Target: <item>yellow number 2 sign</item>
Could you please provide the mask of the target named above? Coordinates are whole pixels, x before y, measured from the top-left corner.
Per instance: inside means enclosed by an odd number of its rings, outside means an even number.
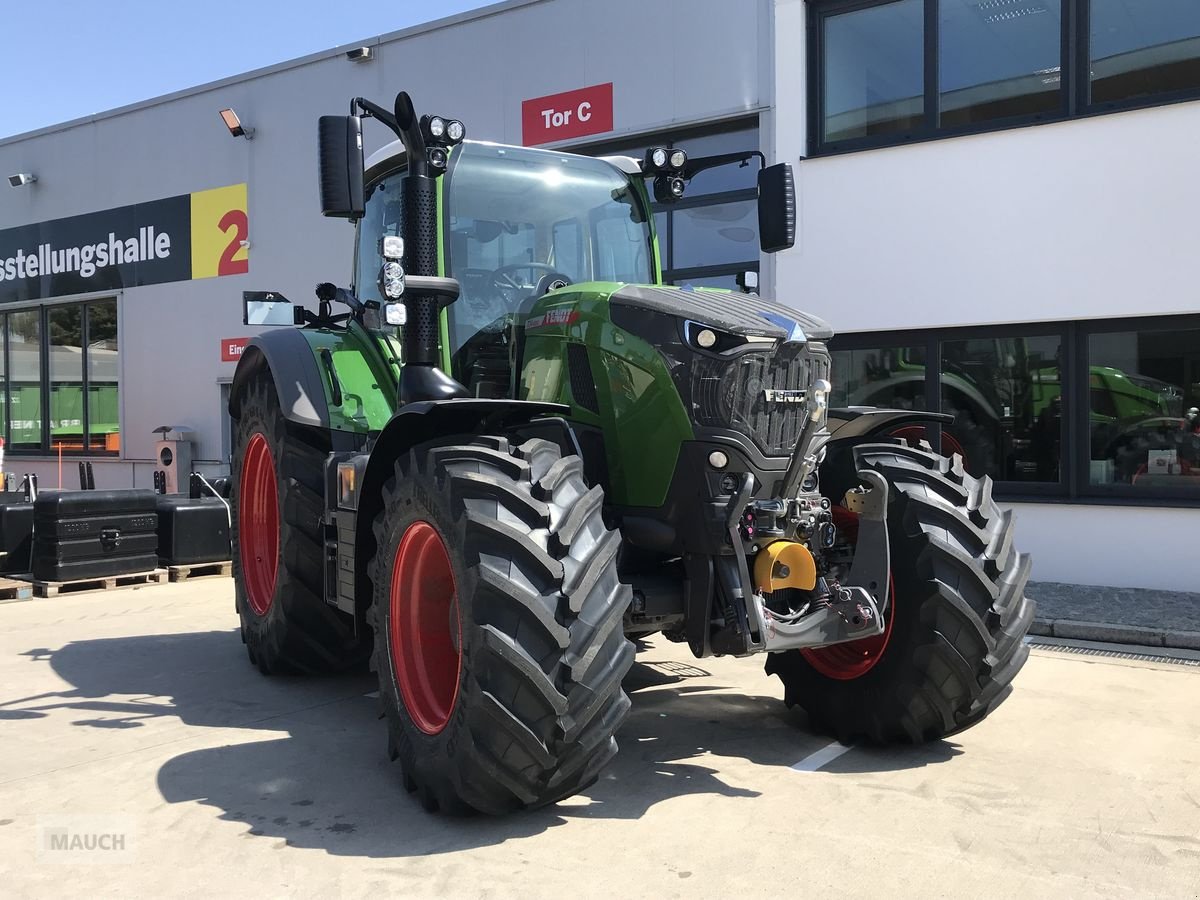
[[[227,275],[244,274],[249,271],[248,240],[247,185],[244,183],[191,193],[191,251],[192,279]]]

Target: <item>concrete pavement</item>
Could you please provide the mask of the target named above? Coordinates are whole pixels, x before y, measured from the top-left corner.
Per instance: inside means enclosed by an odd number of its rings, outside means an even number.
[[[778,683],[762,675],[760,660],[692,660],[683,648],[659,640],[642,653],[627,684],[634,702],[616,762],[587,794],[548,810],[496,820],[430,817],[404,792],[386,756],[371,676],[267,680],[250,668],[236,633],[230,580],[199,581],[0,605],[0,888],[6,896],[72,895],[135,896],[673,897],[813,895],[919,897],[1195,897],[1200,889],[1200,668],[1034,652],[1009,701],[985,723],[953,739],[917,748],[842,750],[805,730],[804,716],[783,709]],[[122,846],[107,850],[47,849],[46,828],[121,833]]]

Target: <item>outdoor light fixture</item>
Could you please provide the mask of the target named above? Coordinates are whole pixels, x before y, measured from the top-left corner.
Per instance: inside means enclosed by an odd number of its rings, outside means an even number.
[[[465,136],[465,127],[461,121],[434,115],[424,115],[419,122],[427,149],[427,159],[436,176],[447,169],[449,156],[449,148],[461,142]]]
[[[653,184],[654,197],[657,202],[670,202],[681,199],[686,189],[685,170],[687,155],[684,150],[677,148],[654,147],[647,150],[642,165],[643,175],[655,176]]]
[[[8,176],[8,181],[11,187],[18,187],[35,183],[37,179],[36,175],[29,173],[19,173]]]
[[[243,137],[248,140],[252,139],[254,133],[254,129],[245,127],[236,112],[231,108],[225,108],[220,111],[220,115],[223,121],[232,137]]]
[[[373,59],[373,52],[371,47],[364,46],[352,49],[346,52],[346,57],[349,61],[356,62],[366,62]]]

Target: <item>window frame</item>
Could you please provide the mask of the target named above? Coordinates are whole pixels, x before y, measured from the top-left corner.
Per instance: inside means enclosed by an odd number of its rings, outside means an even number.
[[[1090,385],[1089,340],[1093,335],[1111,333],[1200,329],[1200,314],[1182,314],[1081,321],[910,329],[881,332],[855,332],[836,335],[828,344],[831,351],[874,349],[905,346],[923,346],[926,354],[925,387],[926,405],[930,411],[941,411],[940,382],[942,372],[940,342],[955,340],[1058,336],[1062,350],[1060,373],[1064,411],[1062,421],[1058,483],[994,480],[995,495],[1006,502],[1049,502],[1088,505],[1125,505],[1178,508],[1200,508],[1200,491],[1189,497],[1167,488],[1118,484],[1096,485],[1090,484]],[[930,444],[940,452],[941,427],[930,425]]]
[[[921,126],[911,131],[833,141],[824,141],[825,53],[825,19],[841,14],[883,6],[898,0],[807,0],[807,136],[808,156],[817,157],[919,143],[1077,119],[1135,109],[1152,108],[1200,99],[1200,87],[1094,104],[1090,99],[1090,13],[1092,0],[1052,0],[1061,4],[1060,67],[1059,105],[1054,111],[1007,117],[986,122],[950,127],[940,126],[939,41],[939,0],[924,0],[924,113]]]
[[[119,459],[122,451],[91,447],[91,405],[89,359],[91,319],[89,312],[91,306],[112,301],[117,310],[118,348],[120,339],[120,307],[118,294],[101,294],[78,298],[48,301],[36,304],[14,304],[0,308],[3,324],[0,328],[5,376],[3,390],[4,421],[0,434],[4,438],[6,455],[16,458],[38,458],[58,455],[58,450],[54,447],[51,432],[51,414],[52,384],[50,378],[51,350],[49,322],[51,310],[72,306],[80,307],[81,373],[82,448],[64,448],[61,455],[72,458],[97,457]],[[38,448],[15,448],[12,443],[11,386],[11,358],[9,336],[9,315],[23,312],[37,312],[39,325],[41,422]],[[121,419],[121,373],[118,361],[118,418]],[[119,433],[123,432],[124,421],[118,421]]]

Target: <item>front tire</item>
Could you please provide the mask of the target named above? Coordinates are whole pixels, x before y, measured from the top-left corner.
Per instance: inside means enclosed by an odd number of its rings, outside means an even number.
[[[396,462],[394,476],[384,487],[384,509],[374,524],[378,552],[372,565],[373,603],[368,618],[376,632],[374,660],[389,737],[389,754],[402,765],[404,783],[430,811],[502,813],[552,803],[585,789],[617,751],[614,734],[630,706],[621,683],[633,660],[633,647],[623,634],[622,619],[631,599],[630,588],[620,582],[615,568],[620,535],[606,528],[601,517],[602,490],[585,486],[579,457],[561,457],[557,446],[535,438],[515,447],[502,437],[468,438],[422,444]]]
[[[877,470],[889,483],[888,530],[892,572],[891,598],[884,636],[813,650],[771,654],[765,669],[783,680],[786,705],[805,708],[813,728],[846,743],[862,736],[877,742],[934,740],[964,730],[983,720],[1010,694],[1012,681],[1029,655],[1024,639],[1034,616],[1034,603],[1023,595],[1030,568],[1028,557],[1012,549],[1012,513],[1000,510],[992,498],[990,478],[977,479],[963,472],[961,458],[946,459],[928,450],[897,444],[867,444],[854,449],[858,467]]]

